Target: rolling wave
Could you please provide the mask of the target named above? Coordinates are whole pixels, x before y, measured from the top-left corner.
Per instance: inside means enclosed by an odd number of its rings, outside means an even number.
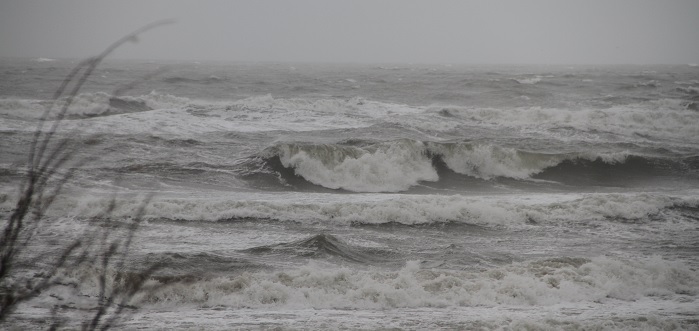
[[[625,186],[628,181],[640,181],[653,177],[674,176],[696,174],[699,164],[697,156],[679,159],[629,154],[629,152],[606,153],[584,152],[554,153],[531,152],[519,149],[472,142],[456,142],[440,143],[401,139],[393,141],[369,144],[315,144],[281,143],[266,149],[256,160],[262,164],[255,174],[259,176],[263,172],[280,179],[281,184],[307,187],[311,184],[322,188],[355,192],[402,192],[419,185],[446,184],[457,176],[464,176],[480,182],[506,179],[524,181],[546,180],[573,185]]]
[[[155,109],[147,97],[115,96],[102,92],[94,93],[82,93],[77,95],[72,99],[71,106],[66,109],[65,117],[71,119],[77,119],[147,111]],[[0,113],[16,118],[28,120],[41,119],[44,113],[52,104],[52,100],[0,99]],[[61,98],[56,101],[52,108],[52,112],[48,114],[48,119],[52,119],[57,118],[59,112],[67,101],[67,98]]]
[[[347,243],[333,235],[323,233],[292,242],[261,246],[244,250],[244,252],[251,253],[256,255],[277,254],[307,258],[310,257],[316,258],[325,256],[339,258],[347,261],[361,263],[383,262],[388,261],[388,256],[395,258],[396,253],[361,247],[356,247]]]
[[[266,270],[223,276],[176,280],[140,298],[141,303],[166,307],[189,304],[205,307],[283,307],[325,309],[377,309],[431,307],[495,307],[504,305],[511,307],[553,306],[561,304],[579,302],[591,304],[609,300],[620,303],[626,303],[664,295],[693,296],[697,294],[699,277],[689,266],[657,257],[627,260],[606,257],[580,258],[563,256],[518,263],[481,270],[439,270],[423,267],[419,261],[408,261],[399,270],[391,271],[375,268],[328,267],[314,263],[273,272]],[[98,273],[90,265],[78,269],[66,271],[64,277],[80,286],[83,293],[93,295],[98,293],[96,284],[81,282],[86,276]],[[118,276],[117,272],[111,272],[109,281]]]

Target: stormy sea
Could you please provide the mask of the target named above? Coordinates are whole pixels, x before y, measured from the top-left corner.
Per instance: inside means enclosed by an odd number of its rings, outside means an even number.
[[[97,217],[118,223],[142,209],[143,222],[135,234],[125,269],[136,272],[155,262],[162,265],[149,281],[163,283],[158,289],[135,297],[120,329],[227,330],[231,329],[320,330],[346,329],[429,330],[441,329],[576,330],[699,329],[699,67],[692,65],[658,66],[481,66],[401,64],[324,64],[173,62],[111,60],[99,65],[76,97],[56,133],[91,160],[80,166],[44,215],[48,224],[28,247],[39,254]],[[20,184],[27,174],[27,153],[44,111],[77,60],[5,59],[0,61],[0,216],[8,218],[17,201]],[[59,286],[17,308],[10,326],[20,329],[40,328],[57,305],[70,316],[89,309]],[[80,298],[99,296],[90,265],[64,272],[64,284],[79,283]]]

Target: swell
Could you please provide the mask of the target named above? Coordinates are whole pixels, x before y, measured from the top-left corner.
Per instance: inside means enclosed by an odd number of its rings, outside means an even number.
[[[165,176],[172,175],[200,175],[205,173],[223,169],[221,166],[214,165],[201,162],[192,162],[184,164],[180,164],[168,162],[158,162],[154,163],[144,163],[127,165],[122,167],[106,169],[120,173],[128,173],[135,174],[135,173]]]
[[[243,250],[243,252],[255,255],[280,255],[288,257],[315,258],[338,258],[342,260],[364,264],[386,262],[396,258],[397,254],[392,252],[350,245],[339,238],[333,235],[321,233],[316,235],[291,242],[260,246]]]
[[[187,105],[190,101],[189,99],[160,94],[156,92],[139,96],[116,96],[103,92],[94,92],[92,93],[80,93],[73,98],[70,106],[66,110],[65,117],[71,119],[80,119],[141,112],[164,108],[181,107]],[[54,119],[58,116],[58,112],[69,99],[62,98],[55,101],[51,100],[30,100],[10,98],[8,99],[0,99],[0,114],[9,118],[33,120],[42,118],[47,109],[52,109],[47,118]]]
[[[113,96],[100,92],[97,93],[85,93],[78,95],[68,112],[67,117],[71,119],[76,119],[96,117],[147,111],[154,109],[147,104],[146,98],[123,96],[121,97]]]
[[[622,162],[606,162],[601,158],[591,159],[568,159],[532,177],[536,179],[549,180],[576,186],[626,186],[649,180],[658,180],[671,178],[696,180],[699,173],[699,156],[674,159],[657,157],[651,157],[636,155],[630,155]]]
[[[206,85],[220,83],[229,81],[228,79],[212,75],[204,78],[195,78],[178,76],[168,77],[161,80],[168,84],[204,84]]]

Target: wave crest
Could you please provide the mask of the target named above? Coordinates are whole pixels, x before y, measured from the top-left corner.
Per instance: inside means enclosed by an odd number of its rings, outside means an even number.
[[[326,145],[308,145],[284,144],[276,147],[281,161],[284,166],[294,168],[296,174],[315,184],[334,189],[342,189],[359,192],[394,192],[406,190],[420,181],[438,181],[438,175],[425,151],[424,143],[407,140],[401,140],[388,144],[380,144],[362,148],[350,146]]]
[[[339,144],[307,144],[283,143],[267,149],[262,157],[269,164],[275,163],[271,160],[277,158],[285,169],[293,169],[294,174],[313,184],[332,189],[341,189],[357,192],[395,192],[404,191],[423,182],[436,182],[440,180],[440,163],[444,164],[448,171],[482,180],[490,180],[498,178],[529,180],[535,175],[566,161],[600,161],[605,164],[624,163],[629,155],[625,152],[611,153],[540,153],[493,145],[468,142],[458,142],[442,143],[402,139],[393,141],[358,146]],[[275,169],[281,173],[282,169]]]
[[[172,284],[143,298],[146,303],[168,305],[186,303],[243,307],[266,307],[275,306],[346,309],[357,308],[381,309],[407,307],[466,307],[481,306],[494,307],[503,305],[524,307],[533,306],[548,306],[572,302],[596,302],[612,299],[623,301],[633,301],[658,295],[695,294],[699,279],[693,271],[685,265],[657,258],[626,261],[604,257],[588,259],[562,257],[524,263],[517,263],[481,271],[458,271],[425,269],[416,261],[408,261],[403,268],[395,271],[386,271],[378,269],[358,270],[345,267],[333,268],[312,263],[302,267],[274,273],[260,272],[201,280],[193,284],[184,282]]]
[[[547,168],[555,165],[568,158],[567,155],[531,153],[512,148],[506,148],[492,145],[464,143],[450,143],[446,144],[432,143],[430,147],[430,153],[440,155],[450,169],[459,173],[483,179],[491,179],[497,177],[505,177],[519,179],[525,179]]]

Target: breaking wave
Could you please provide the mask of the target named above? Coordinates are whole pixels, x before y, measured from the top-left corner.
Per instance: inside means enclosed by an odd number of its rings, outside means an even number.
[[[400,270],[390,271],[373,268],[358,270],[346,267],[327,268],[314,262],[302,267],[274,272],[247,272],[243,274],[175,283],[142,297],[142,303],[163,306],[187,304],[245,307],[283,307],[329,309],[381,309],[407,307],[494,306],[546,306],[576,302],[633,301],[648,297],[667,296],[696,296],[699,280],[696,273],[684,264],[669,261],[656,257],[627,261],[604,257],[586,258],[556,257],[524,263],[517,263],[480,271],[462,271],[423,269],[418,261],[409,261]]]
[[[541,82],[542,78],[542,76],[532,76],[534,77],[529,77],[517,79],[512,79],[515,81],[520,84],[530,84],[528,85],[535,84]]]
[[[486,181],[500,179],[530,180],[543,179],[572,184],[579,182],[578,177],[588,180],[598,171],[609,171],[613,174],[635,173],[640,179],[645,175],[679,172],[696,167],[692,158],[677,161],[663,158],[632,155],[627,152],[607,153],[582,152],[562,153],[549,153],[533,152],[506,147],[472,142],[461,142],[441,143],[402,139],[393,141],[362,145],[348,144],[312,144],[282,143],[266,149],[260,157],[267,171],[281,178],[284,184],[298,182],[299,178],[311,184],[330,189],[340,189],[355,192],[400,192],[428,182],[440,182],[444,174],[452,173]],[[611,180],[608,185],[618,185],[619,181]],[[605,185],[604,180],[592,184]]]
[[[276,146],[271,153],[280,159],[282,166],[289,168],[294,168],[295,173],[314,184],[333,189],[342,189],[358,192],[391,192],[404,191],[421,181],[438,181],[438,175],[425,151],[425,143],[407,140],[401,140],[387,144],[379,144],[363,148],[351,146],[325,145],[308,145],[284,144]]]

